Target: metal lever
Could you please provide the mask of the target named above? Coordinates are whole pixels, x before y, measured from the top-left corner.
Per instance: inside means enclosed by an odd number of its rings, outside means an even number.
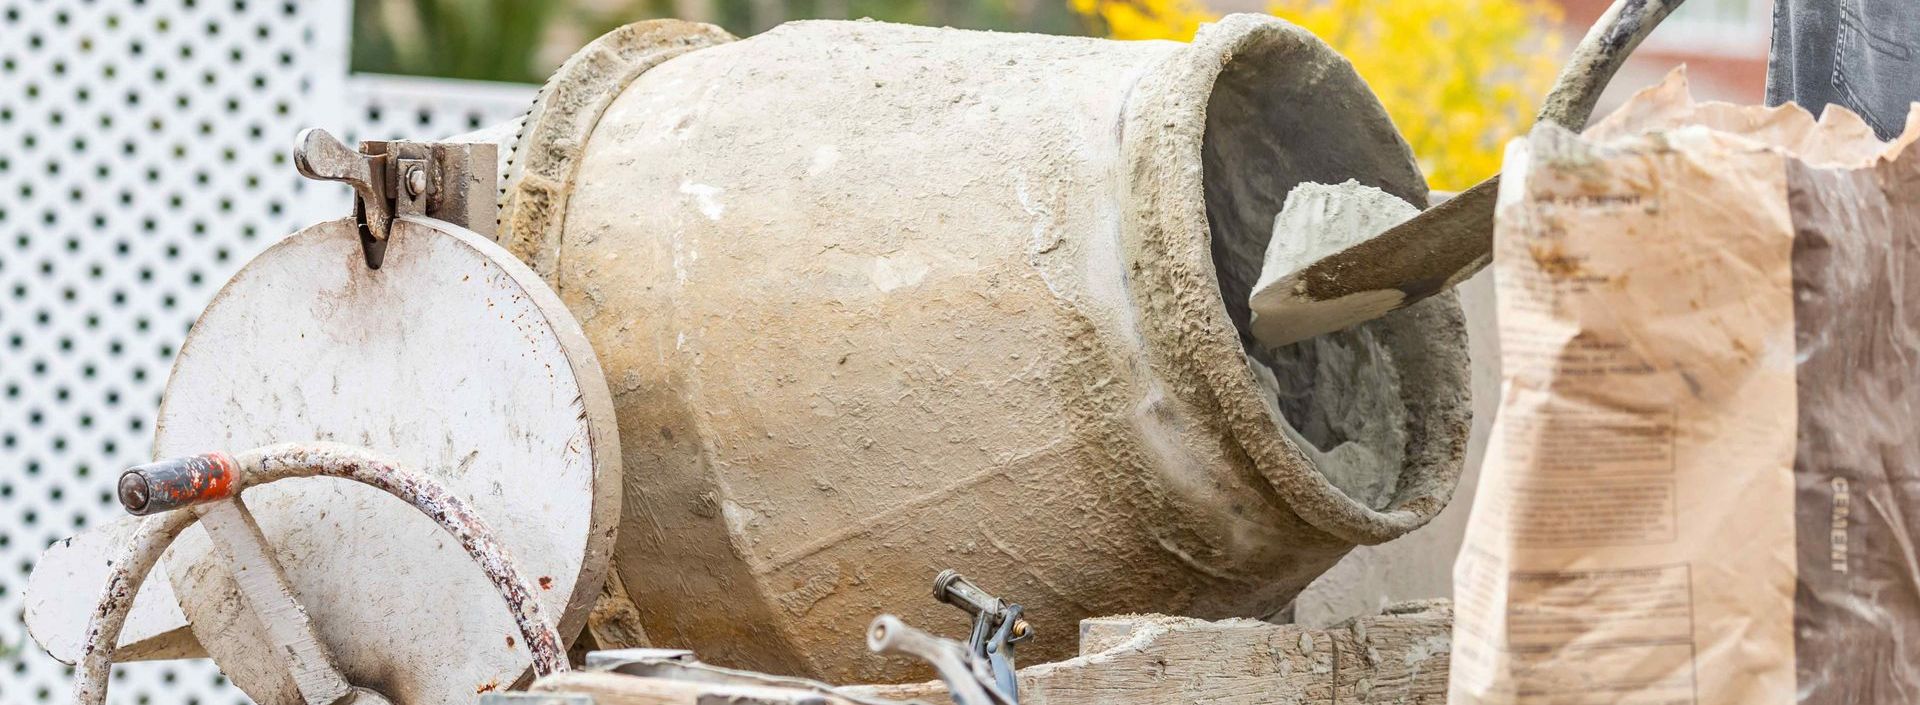
[[[366,141],[355,151],[321,128],[310,128],[298,133],[293,153],[296,170],[306,178],[347,183],[356,193],[355,213],[367,266],[377,270],[383,261],[393,218],[401,216],[424,216],[442,220],[492,238],[497,224],[498,166],[496,145],[489,142],[442,142]]]
[[[874,619],[867,630],[867,642],[870,650],[877,653],[913,656],[929,663],[946,684],[956,705],[1013,705],[1013,701],[995,686],[985,664],[974,658],[967,648],[954,641],[937,637],[912,627],[890,614],[882,614]]]
[[[366,154],[348,147],[324,129],[308,127],[297,135],[293,154],[296,170],[305,177],[318,180],[344,182],[356,192],[356,219],[359,223],[364,257],[369,268],[378,269],[382,262],[392,218],[392,197],[387,180],[387,154]]]
[[[967,647],[974,660],[988,664],[995,684],[1009,702],[1016,703],[1018,699],[1014,645],[1029,639],[1035,634],[1029,623],[1021,617],[1023,609],[1020,605],[1009,603],[988,593],[951,568],[939,574],[934,581],[934,595],[938,601],[959,607],[975,618]]]

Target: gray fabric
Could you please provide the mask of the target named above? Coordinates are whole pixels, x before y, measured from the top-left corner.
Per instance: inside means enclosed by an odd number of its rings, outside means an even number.
[[[1776,0],[1766,100],[1772,106],[1792,100],[1817,114],[1828,104],[1839,104],[1863,116],[1883,140],[1895,136],[1904,126],[1910,102],[1920,101],[1920,18],[1920,0]]]

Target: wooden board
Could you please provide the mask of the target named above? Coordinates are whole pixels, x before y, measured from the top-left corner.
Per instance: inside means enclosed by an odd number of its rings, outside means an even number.
[[[1186,705],[1194,702],[1233,705],[1288,705],[1296,703],[1442,705],[1446,702],[1452,625],[1452,603],[1441,600],[1396,604],[1382,614],[1360,618],[1325,630],[1239,619],[1212,621],[1157,615],[1136,615],[1082,620],[1080,657],[1022,668],[1019,672],[1021,705]],[[937,682],[848,688],[855,694],[932,703],[948,702],[944,684]]]
[[[693,682],[629,676],[605,672],[569,672],[543,678],[529,689],[535,693],[591,695],[593,705],[710,705],[714,703],[750,703],[754,705],[862,705],[852,700],[807,690],[742,684]]]
[[[163,457],[304,441],[328,441],[361,445],[439,478],[475,504],[570,639],[601,590],[619,510],[619,457],[610,396],[591,348],[557,297],[512,256],[477,234],[437,221],[405,217],[394,222],[383,268],[366,269],[355,228],[345,220],[317,224],[269,248],[232,279],[203,313],[181,348],[159,416],[154,452]],[[415,509],[377,490],[339,480],[303,479],[252,489],[243,496],[317,630],[350,681],[407,703],[471,703],[478,693],[508,687],[528,674],[529,655],[498,593],[454,541]],[[165,560],[168,575],[197,639],[237,685],[264,705],[299,702],[285,666],[266,644],[259,623],[238,597],[227,565],[198,526],[183,536]]]

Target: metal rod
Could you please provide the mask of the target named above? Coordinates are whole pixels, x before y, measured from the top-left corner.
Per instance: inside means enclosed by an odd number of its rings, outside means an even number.
[[[201,526],[232,568],[233,583],[251,611],[257,616],[267,638],[281,655],[296,688],[306,703],[339,703],[355,690],[336,664],[304,609],[300,606],[275,554],[249,510],[237,497],[194,507]]]
[[[948,569],[937,575],[934,584],[934,595],[938,601],[960,607],[972,615],[977,616],[985,613],[997,619],[1004,610],[1004,602],[977,586],[953,569]]]
[[[114,563],[97,607],[91,617],[76,672],[72,701],[77,705],[104,705],[113,656],[133,602],[146,578],[171,542],[196,519],[190,512],[169,512],[145,519]]]
[[[231,497],[237,489],[234,480],[239,468],[233,458],[224,453],[214,452],[200,455],[163,460],[134,467],[123,472],[118,482],[118,498],[124,508],[133,515],[145,516]]]
[[[322,476],[349,479],[383,490],[423,512],[457,540],[502,595],[531,654],[536,675],[544,676],[569,670],[563,643],[529,584],[520,576],[510,555],[468,503],[432,477],[406,469],[365,449],[337,444],[280,444],[238,454],[247,487],[290,478]]]

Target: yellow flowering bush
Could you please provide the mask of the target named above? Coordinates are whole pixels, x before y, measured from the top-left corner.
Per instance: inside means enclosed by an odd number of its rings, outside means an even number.
[[[1107,36],[1114,39],[1130,40],[1155,39],[1191,40],[1201,23],[1211,21],[1217,17],[1188,0],[1068,0],[1074,11],[1103,25]]]
[[[1437,189],[1460,190],[1498,171],[1505,141],[1530,127],[1533,114],[1558,71],[1557,8],[1541,0],[1273,0],[1268,11],[1313,32],[1346,57],[1371,86],[1411,146],[1430,184]],[[1200,24],[1214,18],[1194,0],[1068,0],[1075,10],[1103,25],[1108,35],[1118,39],[1190,39]]]

